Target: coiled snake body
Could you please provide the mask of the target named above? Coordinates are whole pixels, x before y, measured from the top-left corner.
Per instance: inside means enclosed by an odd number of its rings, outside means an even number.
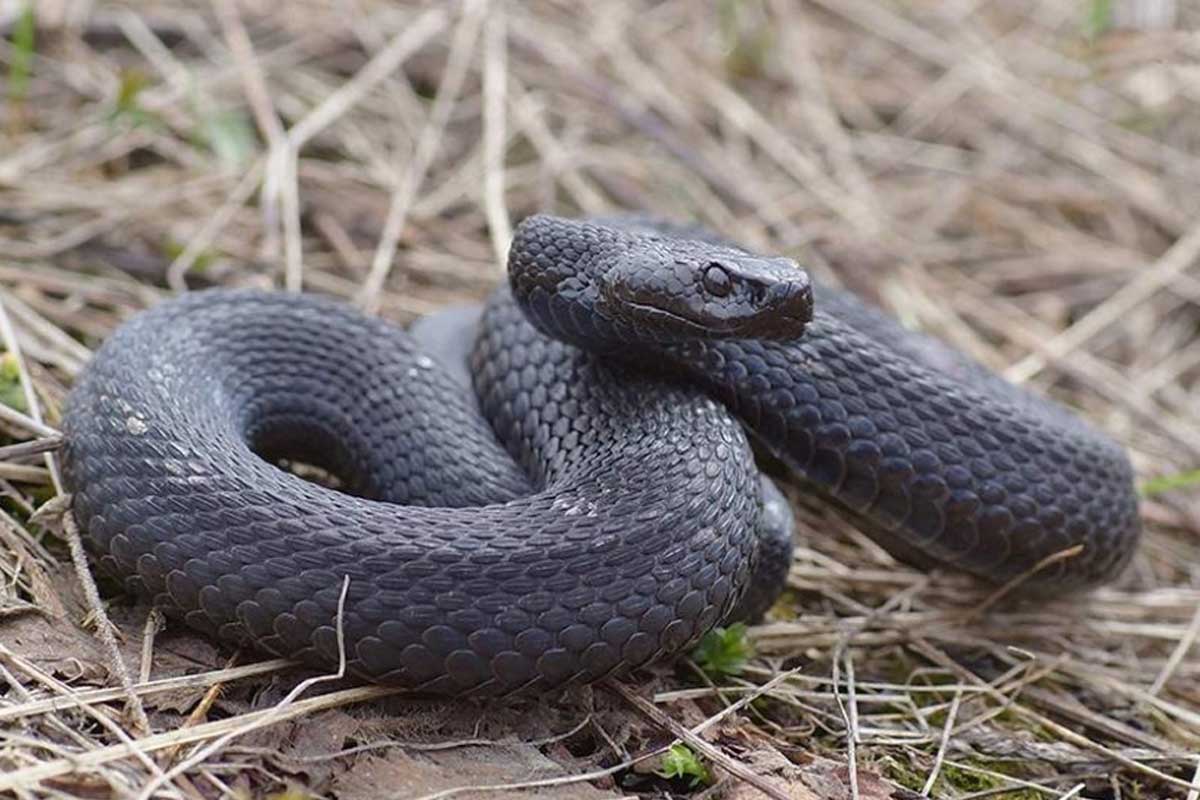
[[[677,652],[732,613],[757,613],[779,589],[789,548],[761,541],[764,494],[742,426],[785,463],[912,556],[998,581],[1026,571],[1050,554],[1081,543],[1085,550],[1038,575],[1059,585],[1087,585],[1113,576],[1127,561],[1139,535],[1130,467],[1122,449],[1064,410],[1017,389],[963,358],[837,292],[813,287],[788,260],[757,257],[697,230],[629,220],[601,223],[537,216],[519,225],[510,254],[510,284],[488,301],[469,360],[474,393],[467,393],[422,340],[332,302],[312,297],[255,292],[201,291],[161,305],[124,324],[100,350],[73,389],[65,416],[64,472],[78,518],[102,564],[200,630],[326,666],[339,662],[336,621],[344,579],[350,579],[341,618],[349,668],[364,678],[452,694],[537,689],[593,679]],[[282,458],[317,464],[343,481],[341,492],[301,479],[275,465]],[[757,574],[771,586],[748,594]]]

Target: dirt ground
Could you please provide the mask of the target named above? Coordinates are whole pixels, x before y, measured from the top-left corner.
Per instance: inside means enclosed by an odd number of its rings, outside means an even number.
[[[0,537],[0,795],[16,797],[270,798],[623,797],[751,798],[1200,798],[1200,190],[1200,6],[1167,0],[661,0],[657,2],[287,2],[104,2],[0,1]],[[435,700],[299,673],[287,662],[218,647],[90,574],[77,531],[65,518],[55,456],[63,398],[91,353],[124,318],[177,292],[216,285],[290,288],[338,296],[400,324],[454,301],[481,298],[498,281],[513,222],[538,209],[573,215],[632,208],[704,223],[758,249],[791,255],[820,277],[849,287],[1005,374],[1069,405],[1130,448],[1143,496],[1144,541],[1120,581],[1085,595],[1029,603],[953,574],[925,574],[898,563],[851,526],[793,488],[801,529],[787,594],[763,625],[727,635],[690,659],[559,696],[484,703]]]

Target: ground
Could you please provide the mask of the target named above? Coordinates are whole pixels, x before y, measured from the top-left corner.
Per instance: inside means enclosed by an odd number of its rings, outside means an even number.
[[[1200,270],[1197,8],[1168,0],[1016,2],[849,0],[465,3],[296,2],[128,3],[0,2],[0,92],[0,695],[0,793],[17,797],[703,797],[1186,798],[1200,797],[1200,472]],[[301,289],[343,297],[400,324],[453,301],[481,298],[498,279],[512,222],[538,209],[572,214],[637,209],[704,223],[761,250],[786,254],[1082,414],[1129,447],[1143,495],[1144,539],[1134,563],[1118,582],[1088,594],[1026,603],[961,577],[906,568],[793,486],[801,527],[788,593],[763,625],[726,633],[689,660],[561,696],[487,704],[430,700],[298,674],[288,663],[216,647],[92,575],[63,505],[54,458],[63,399],[92,351],[126,317],[178,291],[216,285]]]

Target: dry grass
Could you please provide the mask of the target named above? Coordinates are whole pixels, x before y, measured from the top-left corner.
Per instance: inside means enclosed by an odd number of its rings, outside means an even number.
[[[0,67],[8,76],[0,118],[0,445],[0,792],[17,797],[263,797],[282,791],[348,797],[551,796],[761,796],[745,776],[778,797],[1200,797],[1200,475],[1200,340],[1200,51],[1197,9],[1181,2],[1169,28],[1108,29],[1105,8],[1171,11],[1173,2],[789,0],[574,4],[291,2],[278,14],[260,0],[123,4],[40,1],[32,59],[18,18],[6,17]],[[760,653],[739,676],[708,681],[684,664],[628,682],[654,700],[617,686],[500,706],[434,702],[339,684],[301,687],[286,663],[218,649],[90,580],[73,527],[55,525],[57,423],[65,392],[94,347],[124,318],[185,286],[268,285],[341,295],[400,323],[454,300],[481,297],[497,279],[512,220],[538,209],[586,213],[628,207],[701,220],[756,247],[789,253],[1018,379],[1069,403],[1128,445],[1147,487],[1144,546],[1121,582],[1086,596],[1023,606],[983,604],[989,591],[953,575],[925,576],[895,563],[860,534],[797,497],[805,524],[786,599],[751,636]],[[715,787],[695,790],[654,776],[662,750],[679,736],[714,766]],[[454,787],[509,785],[491,793]]]

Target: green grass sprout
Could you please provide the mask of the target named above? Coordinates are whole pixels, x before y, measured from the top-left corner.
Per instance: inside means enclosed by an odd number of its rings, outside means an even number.
[[[9,100],[15,104],[23,103],[27,95],[33,67],[33,61],[36,45],[36,23],[34,3],[26,3],[16,20],[12,30],[12,51],[9,70]]]
[[[747,626],[742,623],[736,623],[726,627],[718,627],[706,634],[692,654],[699,667],[710,677],[740,674],[749,658],[753,655],[753,647],[747,637]]]
[[[657,773],[662,777],[670,779],[680,779],[687,780],[691,788],[711,783],[711,776],[702,761],[687,747],[681,743],[676,743],[662,757],[662,769]]]
[[[1200,486],[1200,468],[1181,472],[1150,479],[1143,483],[1139,491],[1143,497],[1151,497],[1178,489]]]

